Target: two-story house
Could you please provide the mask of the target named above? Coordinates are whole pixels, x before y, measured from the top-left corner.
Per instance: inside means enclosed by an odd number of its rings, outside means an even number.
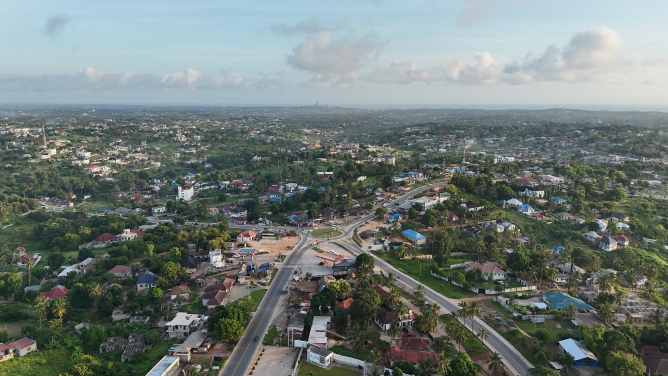
[[[190,314],[183,312],[177,312],[176,316],[169,322],[165,326],[170,338],[187,338],[191,333],[192,329],[196,330],[202,324],[203,320],[203,315],[194,314]]]

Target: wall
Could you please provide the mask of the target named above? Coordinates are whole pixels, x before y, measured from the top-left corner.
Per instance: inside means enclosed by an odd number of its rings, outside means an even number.
[[[303,353],[304,349],[302,348],[300,348],[296,363],[295,364],[295,368],[294,368],[291,376],[296,376],[298,373],[300,367],[300,363],[301,357]],[[301,342],[303,341],[298,341]]]
[[[508,288],[504,289],[501,293],[512,292],[535,290],[537,289],[536,286],[523,286],[525,287]],[[463,285],[454,281],[449,281],[448,277],[445,277],[435,274],[432,270],[431,275],[435,277],[443,280],[448,281],[452,284],[460,287]],[[494,295],[499,294],[499,292],[492,290],[484,290],[484,293],[488,295]],[[475,293],[479,293],[479,289],[475,287],[471,287],[470,290]]]
[[[307,348],[309,344],[307,341],[295,340],[294,341],[294,347]]]
[[[362,366],[363,368],[365,363],[364,361],[349,357],[337,354],[333,354],[333,361],[336,362],[345,364],[357,367],[358,366]]]

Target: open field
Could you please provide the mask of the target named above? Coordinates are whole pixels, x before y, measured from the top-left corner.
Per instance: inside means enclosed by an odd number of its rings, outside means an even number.
[[[8,361],[3,362],[0,366],[0,375],[25,376],[33,376],[37,375],[44,376],[58,375],[67,373],[69,369],[69,361],[71,350],[46,350],[38,353],[31,354],[27,356],[19,358],[14,358]]]
[[[329,370],[328,370],[306,362],[302,362],[297,376],[305,376],[312,372],[320,376],[357,376],[361,373],[355,371],[341,368],[337,367],[333,367]]]

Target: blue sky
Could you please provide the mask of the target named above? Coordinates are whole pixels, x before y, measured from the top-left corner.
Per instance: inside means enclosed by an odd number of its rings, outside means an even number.
[[[547,105],[667,106],[668,24],[662,20],[668,8],[664,0],[627,1],[515,0],[396,1],[392,0],[288,1],[117,1],[108,2],[51,1],[4,2],[0,19],[0,103],[90,103],[243,105],[327,103],[333,105],[431,105],[454,106],[464,104],[526,106]]]

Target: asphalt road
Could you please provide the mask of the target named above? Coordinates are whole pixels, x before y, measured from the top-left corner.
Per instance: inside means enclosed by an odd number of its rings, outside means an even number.
[[[290,269],[280,268],[260,304],[239,342],[224,367],[224,375],[228,376],[242,376],[246,374],[246,370],[253,361],[272,320],[275,310],[284,308],[278,304],[280,298],[282,294],[282,289],[288,282],[294,269]],[[286,259],[283,265],[291,265],[300,262],[304,257],[306,252],[309,248],[309,238],[307,234],[302,234],[302,238],[298,244]],[[254,341],[255,336],[259,337],[258,342]]]

